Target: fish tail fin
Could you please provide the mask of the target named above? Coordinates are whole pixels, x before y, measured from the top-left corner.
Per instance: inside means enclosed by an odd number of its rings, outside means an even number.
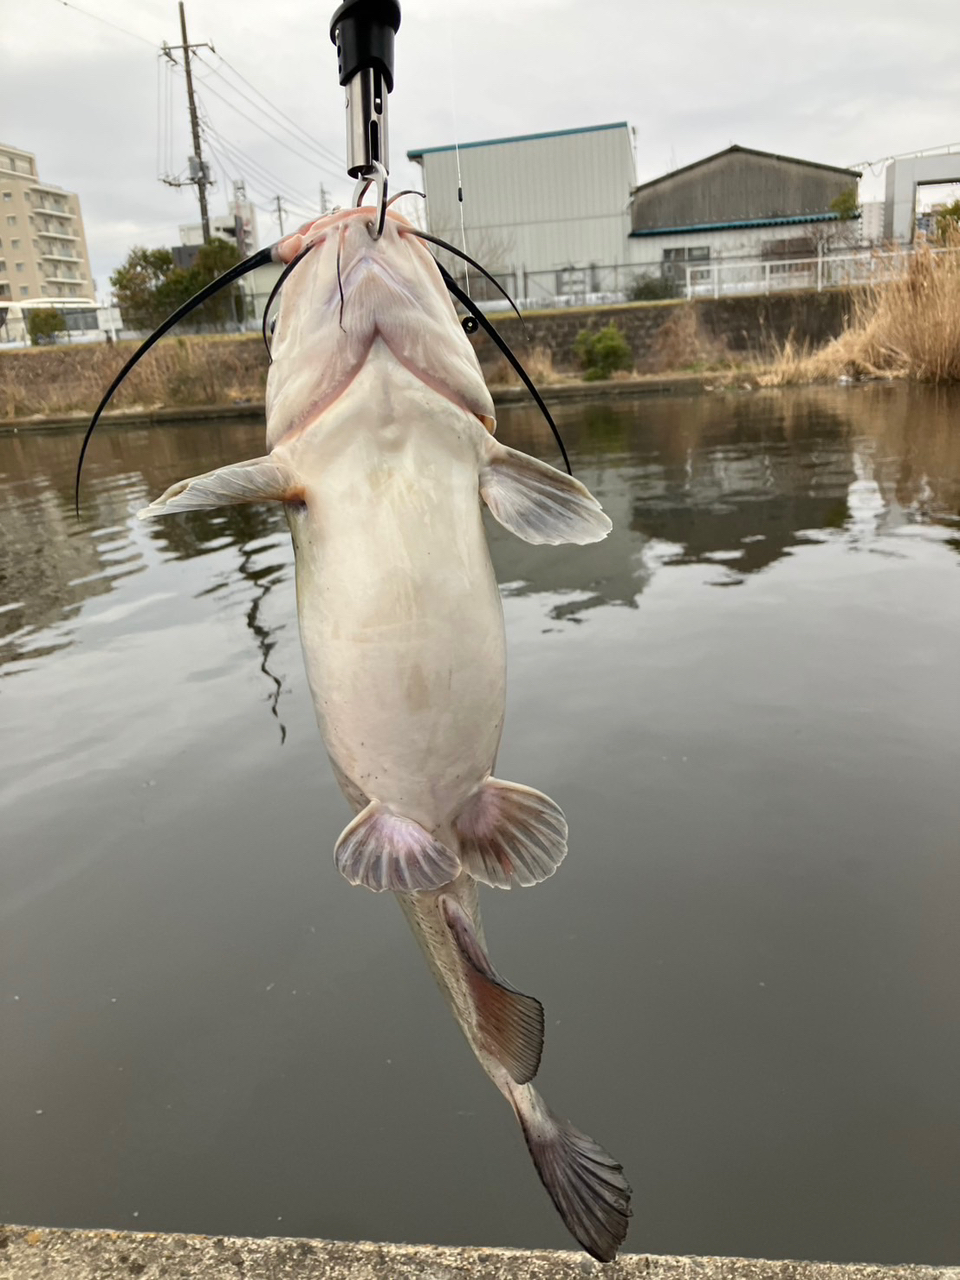
[[[510,1089],[510,1097],[538,1174],[567,1228],[587,1252],[601,1262],[613,1261],[626,1234],[629,1222],[631,1189],[623,1174],[622,1166],[591,1138],[554,1115],[534,1088],[527,1084]]]

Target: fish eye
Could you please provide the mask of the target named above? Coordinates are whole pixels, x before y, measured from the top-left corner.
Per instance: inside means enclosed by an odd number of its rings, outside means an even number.
[[[479,323],[475,317],[471,315],[463,318],[461,322],[463,330],[468,334],[473,334],[477,332],[479,328]]]

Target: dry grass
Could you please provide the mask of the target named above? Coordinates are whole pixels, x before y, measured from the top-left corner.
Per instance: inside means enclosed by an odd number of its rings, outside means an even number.
[[[860,290],[854,301],[853,310],[841,334],[817,351],[789,340],[775,350],[772,361],[753,372],[758,384],[766,386],[783,386],[850,378],[905,378],[923,382],[944,383],[960,381],[960,233],[952,233],[946,246],[953,251],[937,255],[921,244],[893,280]]]
[[[521,362],[536,386],[547,385],[569,380],[571,375],[562,373],[554,367],[553,354],[547,347],[537,346],[532,351],[520,357]],[[483,364],[483,376],[490,387],[521,386],[521,381],[513,368],[505,358],[501,356],[492,362]]]
[[[658,372],[664,372],[691,369],[714,368],[729,362],[729,355],[726,344],[709,336],[703,329],[698,308],[690,302],[676,305],[655,336],[651,354],[651,368]]]
[[[183,337],[159,343],[126,379],[111,401],[111,408],[208,405],[263,400],[267,367],[262,341],[255,335],[238,337]],[[92,412],[107,386],[135,349],[135,343],[65,345],[0,353],[0,418],[54,416],[76,412]]]

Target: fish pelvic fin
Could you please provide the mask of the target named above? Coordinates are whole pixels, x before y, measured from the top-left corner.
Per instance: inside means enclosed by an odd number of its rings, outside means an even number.
[[[526,1085],[512,1092],[511,1099],[537,1172],[568,1230],[587,1252],[601,1262],[613,1261],[623,1241],[629,1224],[631,1189],[624,1176],[622,1166],[591,1138],[555,1116],[532,1086]]]
[[[505,889],[536,884],[553,875],[567,853],[567,825],[563,812],[549,797],[531,788],[489,777],[471,795],[456,819],[454,825],[464,866],[472,877],[489,886]]]
[[[517,1084],[525,1084],[536,1075],[542,1054],[544,1035],[544,1011],[539,1001],[518,991],[505,982],[494,969],[479,939],[469,915],[451,894],[441,894],[438,904],[443,918],[465,963],[467,981],[476,1012],[479,1037],[490,1054],[497,1059]]]
[[[611,531],[612,523],[599,504],[581,482],[536,459],[490,440],[486,444],[486,462],[480,473],[480,494],[494,517],[508,530],[530,543],[555,545],[563,543],[586,544],[602,540]]]
[[[404,893],[434,891],[454,880],[462,868],[459,857],[413,820],[393,812],[379,802],[371,801],[342,832],[335,849],[335,860],[338,870],[352,884],[363,885],[375,892],[390,891]]]
[[[267,501],[292,501],[302,497],[296,482],[287,470],[267,456],[231,465],[177,482],[137,514],[140,519],[188,511]]]

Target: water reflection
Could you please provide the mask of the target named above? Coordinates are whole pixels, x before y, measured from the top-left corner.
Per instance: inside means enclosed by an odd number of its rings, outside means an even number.
[[[545,596],[545,621],[581,621],[595,608],[609,604],[632,607],[661,565],[712,565],[714,586],[734,586],[829,532],[848,530],[861,540],[877,538],[907,524],[955,526],[960,508],[960,433],[952,427],[949,396],[941,391],[878,387],[844,392],[826,389],[567,407],[556,414],[585,483],[599,496],[615,523],[611,537],[593,548],[529,548],[491,522],[487,523],[505,596]],[[240,554],[215,572],[206,591],[240,593],[276,714],[282,684],[269,665],[275,641],[261,620],[264,597],[291,574],[291,554],[282,513],[274,506],[228,508],[148,525],[145,545],[134,533],[133,513],[174,480],[260,451],[261,424],[104,431],[87,471],[82,522],[75,522],[70,501],[78,437],[70,433],[22,433],[0,438],[0,664],[40,659],[73,643],[76,617],[85,600],[108,593],[126,576],[142,571],[150,551],[164,560],[191,560],[235,547]],[[550,457],[550,435],[539,416],[525,408],[502,411],[500,433],[505,442]]]
[[[550,1019],[550,1092],[624,1159],[642,1204],[628,1245],[653,1252],[949,1263],[960,1248],[960,1113],[957,1108],[957,842],[960,447],[955,394],[874,387],[571,407],[560,414],[576,469],[613,515],[614,533],[593,548],[531,548],[489,524],[508,625],[511,679],[501,770],[562,800],[573,836],[563,872],[530,894],[486,896],[487,932],[505,973],[544,1000]],[[329,854],[349,815],[324,760],[298,650],[290,541],[278,508],[234,508],[143,524],[132,513],[178,478],[262,452],[262,424],[107,431],[94,443],[80,526],[71,512],[77,433],[0,437],[0,650],[4,733],[0,739],[0,1133],[0,1202],[11,1220],[96,1226],[566,1247],[567,1239],[530,1174],[498,1100],[472,1067],[399,916],[342,883]],[[502,413],[504,440],[554,459],[550,434],[533,413]]]

